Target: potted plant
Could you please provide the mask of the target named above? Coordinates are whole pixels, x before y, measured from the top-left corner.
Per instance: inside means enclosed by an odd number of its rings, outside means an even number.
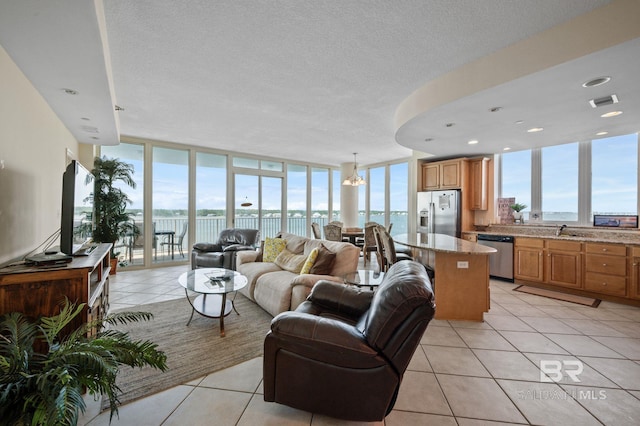
[[[523,210],[528,207],[527,206],[527,205],[520,203],[515,203],[510,206],[510,207],[513,211],[513,216],[515,221],[519,221],[518,220],[522,221],[522,210]]]
[[[75,425],[80,411],[84,413],[86,407],[82,396],[85,391],[94,396],[106,395],[109,400],[112,418],[117,412],[119,387],[115,383],[121,365],[136,367],[148,366],[166,371],[166,355],[151,341],[133,341],[126,332],[106,328],[106,325],[124,324],[152,319],[152,314],[145,312],[120,312],[89,322],[70,332],[65,328],[84,308],[84,304],[75,305],[65,300],[58,315],[31,320],[21,313],[10,313],[0,317],[0,419],[4,425]]]
[[[133,177],[134,170],[133,166],[118,159],[111,159],[105,156],[95,158],[92,172],[94,179],[93,201],[94,205],[94,218],[93,241],[101,243],[112,243],[111,251],[112,273],[115,273],[119,253],[115,252],[116,242],[121,239],[134,238],[139,235],[139,231],[134,222],[131,214],[125,211],[127,206],[131,201],[127,195],[116,183],[121,182],[132,188],[137,187]]]

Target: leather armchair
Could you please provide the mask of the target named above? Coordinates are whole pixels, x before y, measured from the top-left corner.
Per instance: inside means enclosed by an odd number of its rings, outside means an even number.
[[[259,230],[249,229],[230,228],[220,232],[216,243],[198,243],[194,244],[191,254],[191,265],[192,269],[201,268],[223,268],[235,270],[235,259],[237,251],[250,250],[255,250],[260,242]]]
[[[329,281],[317,282],[307,300],[294,311],[283,312],[274,318],[264,343],[264,362],[263,369],[265,401],[273,401],[303,410],[350,421],[381,421],[393,408],[404,373],[435,310],[430,281],[422,265],[412,261],[402,261],[393,265],[386,274],[383,282],[375,292]]]

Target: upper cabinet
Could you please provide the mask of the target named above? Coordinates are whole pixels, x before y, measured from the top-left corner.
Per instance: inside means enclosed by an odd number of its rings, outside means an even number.
[[[462,188],[465,174],[466,159],[451,160],[423,163],[422,168],[421,190],[425,191],[447,189],[458,189]]]
[[[488,210],[488,186],[489,158],[477,158],[469,160],[470,188],[471,195],[470,198],[470,208],[473,210]]]

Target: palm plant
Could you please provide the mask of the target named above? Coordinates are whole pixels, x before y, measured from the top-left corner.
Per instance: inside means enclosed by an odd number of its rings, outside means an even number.
[[[152,319],[152,314],[145,312],[120,312],[86,323],[67,334],[65,328],[84,309],[84,304],[76,305],[65,300],[58,315],[41,318],[34,322],[20,313],[5,314],[0,321],[0,419],[2,424],[15,425],[76,425],[80,411],[84,412],[86,407],[82,395],[84,390],[95,396],[106,395],[110,401],[111,419],[117,412],[119,387],[115,384],[120,365],[135,367],[149,366],[166,371],[166,356],[154,343],[145,340],[133,341],[126,332],[105,328],[109,325],[124,324]],[[45,343],[47,350],[40,354],[36,349]]]
[[[112,243],[111,257],[115,258],[118,254],[113,251],[117,241],[126,237],[135,238],[139,232],[133,221],[130,213],[126,212],[126,206],[132,202],[127,194],[120,188],[116,186],[116,182],[122,182],[133,189],[137,186],[133,178],[134,169],[132,165],[115,158],[111,159],[104,156],[94,158],[94,167],[91,172],[95,179],[93,197],[95,213],[93,236],[94,242]]]

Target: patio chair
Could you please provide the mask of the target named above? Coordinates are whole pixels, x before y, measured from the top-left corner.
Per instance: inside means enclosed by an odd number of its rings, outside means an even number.
[[[184,222],[181,233],[174,238],[173,243],[169,240],[164,240],[166,241],[161,242],[161,246],[164,252],[165,245],[169,250],[174,249],[177,247],[180,255],[185,258],[183,251],[183,241],[185,237],[187,230],[188,226],[188,222]]]

